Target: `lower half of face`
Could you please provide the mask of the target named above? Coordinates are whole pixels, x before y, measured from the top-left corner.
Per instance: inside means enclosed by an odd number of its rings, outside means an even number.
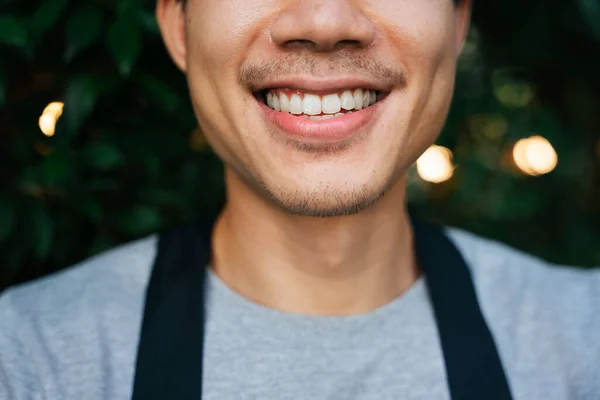
[[[190,63],[188,77],[197,117],[211,145],[224,162],[256,195],[264,197],[290,214],[313,216],[335,216],[352,214],[368,208],[402,177],[418,157],[437,137],[446,118],[453,90],[455,58],[447,41],[436,39],[435,43],[424,43],[420,49],[394,49],[392,44],[380,45],[381,59],[393,69],[394,61],[398,61],[398,80],[380,84],[375,75],[371,80],[369,74],[354,70],[359,78],[340,70],[333,74],[324,72],[333,68],[314,68],[315,58],[311,58],[312,73],[302,74],[295,67],[289,67],[297,81],[285,79],[285,68],[276,70],[283,79],[262,80],[266,85],[243,85],[238,78],[240,64],[233,63],[222,70],[207,68],[206,62]],[[301,60],[301,54],[291,59]],[[193,52],[187,59],[194,60]]]

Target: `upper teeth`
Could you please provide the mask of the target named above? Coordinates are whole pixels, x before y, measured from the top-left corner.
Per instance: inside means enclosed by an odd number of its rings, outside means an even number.
[[[267,105],[274,110],[299,115],[303,114],[313,116],[324,114],[334,115],[344,111],[360,110],[373,104],[376,102],[377,92],[373,90],[363,89],[356,89],[338,93],[334,93],[322,96],[308,93],[297,93],[287,90],[286,93],[282,90],[270,90],[267,94]]]

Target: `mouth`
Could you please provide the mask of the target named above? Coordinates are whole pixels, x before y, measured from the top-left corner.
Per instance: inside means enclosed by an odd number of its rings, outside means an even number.
[[[349,148],[345,143],[360,143],[372,130],[368,129],[381,114],[382,106],[390,93],[369,88],[315,88],[311,91],[294,88],[284,87],[282,88],[267,88],[253,93],[260,110],[267,123],[274,126],[279,133],[292,140],[292,143],[303,143],[315,149],[319,146],[333,146]]]
[[[395,92],[393,84],[363,79],[359,77],[343,76],[320,77],[316,78],[299,76],[275,79],[270,82],[261,82],[250,87],[250,91],[266,124],[274,129],[267,130],[277,140],[281,140],[285,143],[291,143],[294,148],[299,144],[316,148],[320,146],[350,148],[349,143],[362,143],[374,130],[375,121],[383,116],[387,100]]]
[[[297,118],[307,119],[313,121],[325,121],[345,117],[351,114],[370,109],[388,96],[389,92],[384,92],[367,88],[358,88],[334,91],[328,93],[306,92],[301,90],[282,88],[271,88],[262,90],[253,93],[257,100],[273,111]]]

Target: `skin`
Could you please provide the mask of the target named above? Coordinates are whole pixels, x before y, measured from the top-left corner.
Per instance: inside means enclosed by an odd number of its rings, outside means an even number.
[[[214,229],[212,268],[231,288],[255,302],[288,312],[318,315],[349,315],[367,312],[392,301],[417,281],[420,272],[415,262],[411,229],[405,207],[407,170],[436,139],[446,119],[454,86],[456,64],[469,24],[470,0],[455,5],[449,0],[189,0],[184,8],[177,0],[158,0],[157,17],[165,43],[176,65],[186,74],[197,119],[211,146],[224,162],[228,201]],[[380,83],[390,94],[379,106],[374,122],[343,143],[314,145],[285,140],[263,116],[252,93],[263,85],[266,77],[332,79],[354,77]]]

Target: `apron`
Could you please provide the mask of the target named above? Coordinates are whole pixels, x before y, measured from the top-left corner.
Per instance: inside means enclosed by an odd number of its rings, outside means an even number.
[[[211,254],[211,236],[214,220],[182,227],[160,234],[157,252],[147,290],[133,386],[133,400],[202,400],[202,390],[205,310],[204,305],[204,287]],[[424,274],[439,333],[449,390],[452,400],[511,400],[511,392],[493,338],[485,322],[477,300],[470,272],[462,256],[440,227],[413,219],[412,221],[417,259]]]

